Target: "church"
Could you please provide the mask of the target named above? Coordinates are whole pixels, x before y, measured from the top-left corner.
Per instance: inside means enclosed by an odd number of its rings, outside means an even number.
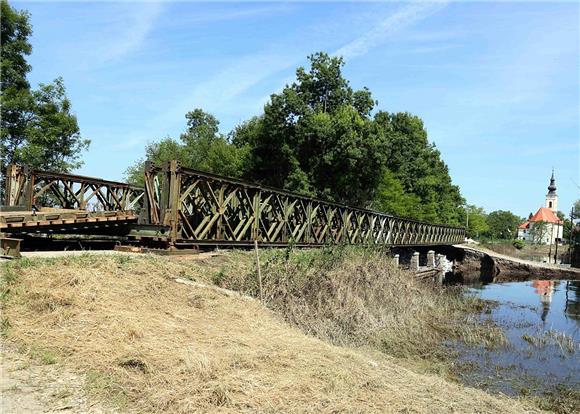
[[[520,225],[517,231],[517,239],[531,243],[548,245],[560,242],[563,236],[563,221],[559,219],[557,215],[558,199],[555,181],[553,170],[545,201],[545,207],[540,207],[536,213],[531,218]],[[545,223],[545,225],[540,225],[540,223]]]

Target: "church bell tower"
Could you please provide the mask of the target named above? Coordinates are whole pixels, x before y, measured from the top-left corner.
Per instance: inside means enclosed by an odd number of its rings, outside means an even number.
[[[556,187],[554,174],[554,170],[552,170],[552,174],[548,188],[548,192],[546,196],[546,198],[545,207],[555,212],[557,212],[558,202],[558,197],[556,193]]]

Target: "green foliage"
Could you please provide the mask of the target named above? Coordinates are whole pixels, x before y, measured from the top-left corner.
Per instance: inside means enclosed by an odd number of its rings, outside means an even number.
[[[146,159],[150,160],[159,165],[167,161],[175,159],[181,161],[183,167],[192,168],[213,173],[235,177],[240,177],[244,173],[247,154],[245,147],[231,145],[227,138],[219,133],[219,123],[216,118],[200,109],[196,109],[186,114],[187,128],[178,141],[168,137],[156,143],[149,143],[146,148]],[[143,185],[143,169],[144,159],[128,168],[125,174],[128,181],[138,185]]]
[[[464,202],[457,186],[452,185],[447,166],[440,160],[440,154],[429,141],[421,119],[408,113],[390,114],[382,111],[372,118],[371,113],[376,103],[368,89],[354,91],[342,74],[343,59],[322,53],[310,55],[310,69],[298,68],[295,82],[285,87],[282,92],[272,95],[262,115],[239,126],[233,133],[233,142],[237,145],[247,145],[250,149],[247,177],[269,185],[352,205],[377,208],[393,214],[451,224],[460,224],[462,215],[460,205]]]
[[[573,219],[580,219],[580,199],[579,199],[575,201],[572,210],[572,215]]]
[[[487,216],[483,208],[472,205],[465,206],[465,218],[467,225],[467,237],[473,238],[474,237],[479,238],[482,234],[486,234],[489,230],[489,226],[487,220]]]
[[[517,240],[513,240],[512,244],[516,249],[520,250],[524,248],[525,246],[525,242],[523,240],[515,239]]]
[[[380,183],[379,184],[373,208],[380,210],[393,215],[405,217],[419,218],[417,213],[421,210],[420,200],[418,196],[406,193],[400,180],[390,170],[386,170]]]
[[[461,207],[463,200],[458,187],[452,184],[447,167],[440,157],[440,152],[429,141],[422,120],[418,117],[408,113],[402,113],[392,114],[380,111],[375,115],[374,119],[378,129],[385,135],[387,144],[387,151],[384,155],[386,162],[386,167],[397,175],[401,182],[405,192],[418,196],[420,200],[420,206],[415,211],[415,218],[431,221],[457,225],[466,223],[462,220],[464,214]]]
[[[26,77],[31,68],[25,57],[31,54],[32,48],[28,40],[32,30],[27,12],[14,10],[6,0],[1,1],[1,21],[2,41],[0,50],[2,75],[0,100],[1,108],[0,134],[1,138],[0,153],[0,168],[3,172],[7,164],[14,163],[26,164],[32,167],[54,171],[65,172],[83,165],[79,154],[88,147],[89,141],[81,137],[76,117],[72,112],[62,78],[58,78],[50,84],[40,84],[38,90],[31,90]]]
[[[561,211],[557,211],[557,216],[563,223],[563,234],[562,236],[564,240],[570,240],[571,232],[573,225],[572,227],[572,222],[569,217],[568,217]],[[572,216],[573,218],[574,214],[572,211]]]
[[[378,112],[375,116],[371,115],[376,104],[369,89],[354,90],[342,74],[343,59],[320,52],[309,56],[310,68],[299,67],[296,71],[296,80],[281,91],[272,95],[262,114],[239,125],[226,137],[219,133],[219,124],[216,118],[198,108],[187,114],[187,131],[177,140],[169,137],[146,146],[146,158],[158,164],[173,159],[181,160],[183,166],[234,177],[243,177],[256,182],[309,196],[361,207],[372,207],[392,214],[435,222],[457,225],[465,223],[462,206],[464,202],[458,187],[452,184],[447,166],[441,159],[441,154],[429,140],[421,118],[407,113]],[[142,184],[143,160],[128,169],[126,175],[130,182]],[[475,232],[483,231],[485,227],[480,224]]]
[[[487,219],[487,224],[489,228],[486,235],[492,239],[512,239],[516,236],[518,225],[522,223],[522,219],[509,211],[498,210],[488,214]]]
[[[543,221],[534,222],[529,231],[531,238],[532,244],[542,244],[547,234],[548,228],[547,223]]]
[[[370,92],[366,89],[354,92],[340,71],[344,63],[342,58],[331,57],[323,52],[309,56],[311,66],[309,71],[299,67],[296,72],[297,80],[278,94],[273,94],[264,109],[264,114],[236,128],[233,134],[233,143],[247,145],[250,149],[250,157],[246,176],[250,179],[272,186],[347,204],[366,205],[371,201],[380,179],[378,172],[384,171],[385,137],[380,134],[369,115],[374,105]]]

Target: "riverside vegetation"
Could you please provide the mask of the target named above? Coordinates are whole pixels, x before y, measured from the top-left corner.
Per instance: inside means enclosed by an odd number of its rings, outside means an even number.
[[[505,339],[496,327],[479,323],[479,313],[490,305],[472,297],[412,279],[411,275],[394,267],[382,252],[352,248],[315,250],[274,250],[261,252],[263,302],[253,298],[260,296],[253,253],[234,251],[206,259],[116,255],[86,255],[53,259],[19,260],[2,265],[2,338],[38,363],[64,367],[85,378],[83,391],[93,399],[122,412],[250,412],[401,412],[539,412],[528,402],[490,394],[452,382],[445,364],[448,352],[442,343],[448,339],[499,347]]]

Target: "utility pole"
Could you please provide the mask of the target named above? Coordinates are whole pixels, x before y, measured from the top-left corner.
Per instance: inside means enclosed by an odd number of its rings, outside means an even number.
[[[572,241],[572,234],[574,227],[573,218],[574,220],[574,206],[572,206],[570,213],[570,231],[568,241],[568,258],[571,265],[572,259],[571,253]]]
[[[551,228],[550,241],[549,254],[548,259],[548,263],[550,263],[551,259],[552,248],[552,244],[554,229],[554,223],[551,223]]]

